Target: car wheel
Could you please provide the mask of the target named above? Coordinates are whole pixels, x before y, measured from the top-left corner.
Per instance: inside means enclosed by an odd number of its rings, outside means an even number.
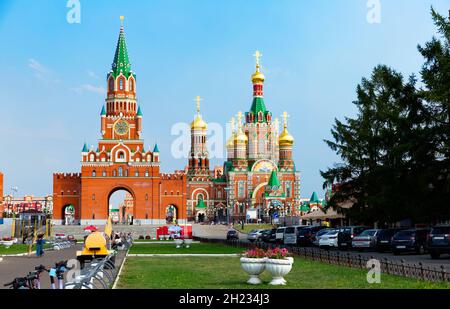
[[[434,259],[439,259],[440,257],[440,253],[435,251],[431,251],[433,252],[430,252],[431,258]]]
[[[394,250],[391,252],[395,255],[399,255],[399,252],[396,250]]]

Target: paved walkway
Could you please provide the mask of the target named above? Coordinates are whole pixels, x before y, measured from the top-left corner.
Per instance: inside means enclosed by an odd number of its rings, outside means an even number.
[[[76,258],[76,251],[81,249],[81,245],[79,244],[75,246],[75,247],[58,251],[46,251],[44,255],[38,258],[34,255],[29,256],[11,257],[3,257],[3,261],[0,262],[0,289],[5,289],[4,284],[13,281],[14,278],[19,277],[24,277],[30,272],[34,271],[35,266],[42,264],[48,268],[54,266],[56,262]],[[46,289],[50,289],[50,280],[47,272],[43,272],[41,279],[41,288]]]

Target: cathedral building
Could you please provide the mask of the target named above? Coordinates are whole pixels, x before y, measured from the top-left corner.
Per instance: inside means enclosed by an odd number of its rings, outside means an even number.
[[[83,224],[105,224],[109,215],[109,200],[112,194],[119,190],[127,191],[133,198],[133,219],[136,224],[166,224],[168,211],[181,223],[186,220],[186,177],[184,173],[160,174],[160,154],[157,144],[152,148],[146,148],[144,143],[142,122],[143,114],[137,98],[137,77],[131,66],[126,45],[124,28],[122,24],[112,66],[107,75],[107,91],[105,103],[101,108],[100,119],[100,138],[97,147],[89,147],[85,143],[81,153],[81,173],[58,173],[53,175],[54,203],[53,220],[54,224],[62,224],[67,208],[74,212],[75,222]]]
[[[239,112],[236,119],[232,118],[232,133],[226,144],[227,158],[223,166],[211,168],[207,146],[207,123],[200,111],[201,98],[197,96],[197,113],[191,124],[191,144],[186,170],[164,175],[160,171],[160,153],[157,144],[150,148],[146,147],[143,138],[143,107],[137,97],[137,75],[132,69],[128,53],[122,18],[122,23],[111,69],[106,75],[107,90],[105,102],[100,107],[100,139],[95,147],[84,144],[81,154],[81,171],[77,173],[54,173],[53,178],[53,224],[105,224],[110,214],[109,202],[112,194],[120,190],[128,192],[127,203],[133,206],[125,208],[127,221],[142,225],[153,224],[157,225],[175,222],[183,223],[189,220],[201,221],[210,220],[220,221],[243,220],[252,212],[251,219],[271,220],[271,218],[293,215],[300,203],[300,174],[296,170],[293,158],[294,139],[288,131],[287,114],[284,113],[283,129],[280,134],[278,121],[266,107],[264,99],[264,85],[265,77],[260,68],[260,53],[256,52],[256,72],[252,75],[253,95],[250,110],[244,114]]]
[[[280,135],[278,119],[273,119],[272,113],[266,108],[264,97],[264,85],[265,77],[260,68],[260,59],[261,55],[257,50],[256,55],[256,70],[251,79],[253,86],[253,97],[250,110],[244,115],[239,111],[237,115],[237,124],[234,116],[231,120],[232,134],[226,143],[227,159],[221,169],[210,170],[208,153],[206,143],[207,124],[200,114],[200,98],[197,103],[197,115],[191,125],[191,148],[187,170],[188,219],[200,221],[206,219],[220,221],[242,220],[247,218],[248,210],[253,210],[257,219],[269,221],[270,218],[293,215],[300,204],[300,173],[296,171],[293,156],[294,137],[288,132],[287,113],[283,114],[284,122],[282,131]]]

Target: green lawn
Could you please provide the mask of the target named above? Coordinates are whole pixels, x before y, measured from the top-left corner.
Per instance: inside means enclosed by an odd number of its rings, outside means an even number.
[[[209,254],[227,254],[240,253],[244,252],[244,248],[236,248],[228,246],[221,244],[198,243],[194,243],[188,248],[177,248],[174,242],[166,244],[136,244],[132,246],[129,253],[132,254]]]
[[[28,248],[29,246],[25,244],[16,244],[12,245],[8,250],[4,245],[0,245],[0,255],[6,255],[15,254],[26,253],[28,252]],[[36,247],[34,244],[31,251],[35,251]],[[50,246],[48,245],[44,245],[44,248],[48,248]]]
[[[163,289],[188,289],[238,289],[247,288],[251,289],[278,288],[283,287],[274,287],[267,284],[270,280],[270,275],[265,271],[261,277],[264,282],[262,285],[252,286],[245,283],[248,278],[245,272],[241,269],[238,257],[161,257],[139,258],[129,257],[125,264],[117,288],[130,289],[138,288]],[[366,270],[354,269],[296,258],[292,270],[285,278],[289,282],[285,288],[303,289],[324,288],[356,288],[360,289],[371,288],[392,288],[396,289],[423,288],[450,288],[449,284],[442,283],[438,284],[388,275],[381,274],[381,284],[368,284],[366,280]]]
[[[266,224],[245,224],[243,230],[242,227],[240,224],[234,224],[234,228],[239,231],[243,233],[249,233],[251,230],[256,229],[271,229],[276,227],[274,225]]]

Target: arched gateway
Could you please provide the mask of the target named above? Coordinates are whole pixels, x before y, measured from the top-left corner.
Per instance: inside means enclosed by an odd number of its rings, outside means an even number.
[[[96,147],[85,144],[82,150],[81,174],[54,174],[53,180],[54,194],[54,214],[53,223],[58,224],[64,223],[63,207],[70,204],[77,210],[74,214],[76,221],[82,224],[106,224],[109,214],[109,200],[112,194],[118,190],[125,190],[132,196],[133,204],[132,216],[136,224],[166,224],[166,207],[168,202],[175,205],[186,205],[186,180],[183,174],[160,174],[159,150],[156,144],[152,150],[145,147],[142,137],[142,122],[143,114],[136,97],[136,74],[131,69],[125,39],[125,33],[122,25],[120,32],[112,68],[107,76],[107,85],[106,104],[101,107],[100,120],[100,127],[101,137]],[[186,219],[185,211],[181,211],[177,213],[178,222]]]

